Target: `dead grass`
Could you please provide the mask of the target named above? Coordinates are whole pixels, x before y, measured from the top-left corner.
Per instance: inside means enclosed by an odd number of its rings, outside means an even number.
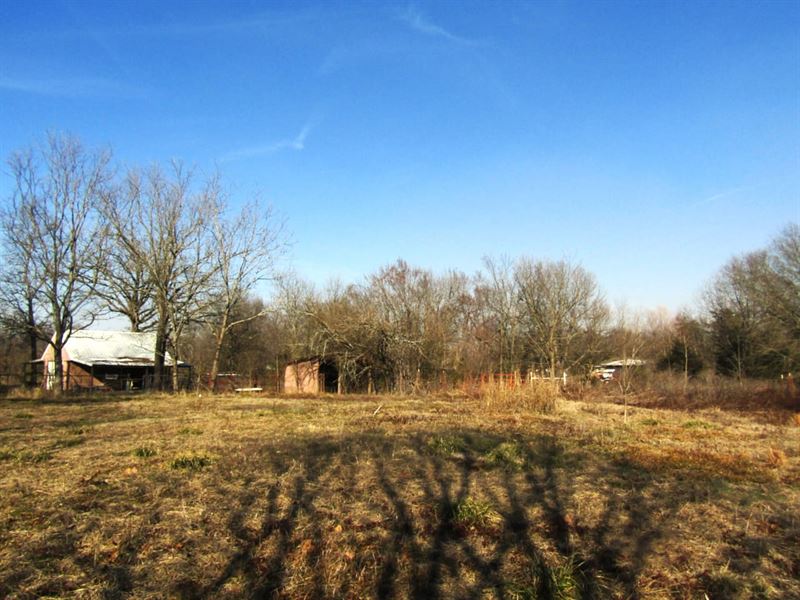
[[[790,422],[800,410],[800,395],[796,388],[780,381],[747,380],[740,382],[733,379],[710,375],[689,380],[688,386],[680,376],[668,373],[652,373],[633,384],[633,388],[627,399],[629,404],[642,407],[690,411],[717,409],[746,413],[761,420],[780,419]],[[573,383],[565,390],[568,398],[588,401],[622,402],[619,387],[612,382],[607,384],[595,384]]]
[[[595,597],[626,598],[784,598],[800,596],[800,430],[789,417],[763,418],[762,412],[696,407],[691,411],[632,406],[625,417],[623,407],[595,398],[584,401],[556,399],[548,411],[484,399],[360,397],[290,398],[184,396],[0,401],[0,596],[11,598],[153,598],[238,598],[242,597],[329,598],[405,597],[560,598]]]
[[[554,384],[548,381],[534,381],[511,387],[501,384],[492,383],[486,384],[479,388],[477,396],[483,403],[485,409],[493,411],[497,410],[548,413],[554,412],[558,401],[561,397],[560,387],[558,383]]]

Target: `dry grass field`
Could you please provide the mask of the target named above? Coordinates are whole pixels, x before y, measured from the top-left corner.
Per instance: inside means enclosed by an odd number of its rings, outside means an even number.
[[[186,395],[157,397],[114,396],[58,401],[0,400],[0,597],[13,598],[438,598],[800,598],[800,417],[790,410],[667,409],[631,406],[625,419],[622,406],[602,400],[558,400],[555,410],[543,415],[511,404],[460,398],[333,397],[285,398]]]

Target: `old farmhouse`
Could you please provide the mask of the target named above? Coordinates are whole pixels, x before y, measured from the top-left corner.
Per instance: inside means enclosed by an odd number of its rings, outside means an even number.
[[[139,390],[151,387],[154,373],[155,333],[108,331],[86,331],[73,332],[62,351],[64,390]],[[52,346],[48,346],[39,361],[43,367],[43,385],[47,390],[55,387],[55,365]],[[189,364],[178,361],[179,377],[182,383],[188,383],[191,370]],[[174,362],[171,356],[167,355],[165,363],[165,379],[169,382]]]

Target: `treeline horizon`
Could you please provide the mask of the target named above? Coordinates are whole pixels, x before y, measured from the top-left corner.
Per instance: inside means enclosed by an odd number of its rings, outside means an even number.
[[[57,378],[61,382],[60,353],[70,334],[112,314],[126,318],[131,331],[156,331],[155,386],[177,388],[177,372],[166,382],[165,355],[194,364],[200,382],[214,386],[219,372],[236,372],[261,381],[286,363],[316,356],[336,363],[344,390],[411,392],[449,384],[489,372],[533,372],[540,376],[585,375],[597,362],[612,358],[643,359],[653,368],[680,372],[687,379],[705,370],[738,378],[771,378],[796,370],[800,364],[800,226],[790,221],[765,249],[732,258],[709,283],[699,306],[672,317],[659,310],[639,311],[609,305],[594,274],[567,260],[485,258],[482,270],[470,276],[456,270],[440,274],[396,260],[353,284],[330,283],[322,292],[296,275],[277,270],[288,249],[283,223],[256,199],[233,211],[220,176],[201,177],[180,163],[121,169],[112,166],[110,151],[87,151],[76,137],[52,134],[42,145],[14,152],[7,161],[16,187],[0,213],[4,259],[0,292],[5,369],[39,357],[43,343],[54,347]],[[268,279],[275,282],[274,298],[258,298],[257,287]]]

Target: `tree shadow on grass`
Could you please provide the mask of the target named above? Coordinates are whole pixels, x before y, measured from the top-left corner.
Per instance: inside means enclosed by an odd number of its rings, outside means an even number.
[[[613,457],[601,457],[549,435],[496,435],[477,429],[454,429],[429,433],[386,433],[375,428],[355,435],[305,435],[278,442],[256,441],[212,465],[190,488],[180,485],[182,474],[169,472],[159,499],[201,495],[215,521],[193,544],[194,555],[219,556],[197,568],[187,559],[179,573],[141,569],[145,545],[175,546],[175,535],[181,524],[160,513],[152,497],[92,482],[67,502],[77,513],[107,512],[110,498],[122,496],[129,505],[141,501],[143,519],[122,538],[112,561],[81,554],[82,537],[91,536],[93,528],[54,530],[46,559],[54,562],[72,555],[87,579],[100,583],[104,597],[121,598],[141,590],[158,590],[177,598],[331,598],[354,597],[397,598],[600,598],[615,595],[637,599],[642,593],[639,579],[658,539],[669,533],[688,484],[677,479],[667,484],[645,469]],[[42,590],[64,593],[52,585]],[[8,579],[0,589],[12,589]]]
[[[268,466],[275,473],[294,473],[286,483],[243,493],[227,525],[240,547],[211,583],[197,590],[197,597],[215,597],[233,577],[243,578],[250,598],[367,596],[379,598],[498,597],[558,597],[567,590],[582,598],[604,597],[612,588],[638,598],[637,579],[653,544],[676,511],[665,498],[645,493],[650,476],[626,464],[586,465],[551,436],[512,440],[522,464],[499,465],[486,459],[492,451],[510,440],[478,431],[451,431],[439,435],[460,441],[454,451],[438,451],[428,435],[389,439],[378,436],[300,440],[283,448]],[[348,532],[335,533],[331,511],[322,507],[332,501],[337,521],[358,523],[357,508],[337,503],[336,494],[343,480],[362,487],[355,495],[367,495],[382,517],[367,545],[357,549],[363,558],[349,561],[342,558]],[[599,523],[580,524],[574,514],[574,477],[581,474],[594,477],[603,493],[603,513]],[[457,506],[478,497],[496,515],[489,523],[465,524],[455,516]],[[264,515],[257,536],[243,528],[243,518],[258,508]]]

